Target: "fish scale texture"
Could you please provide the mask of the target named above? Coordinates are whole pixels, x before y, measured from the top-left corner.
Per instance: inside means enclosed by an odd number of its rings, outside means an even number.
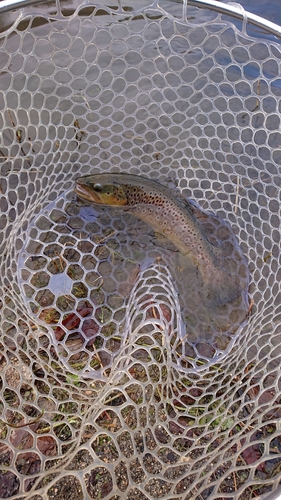
[[[1,218],[0,267],[1,283],[0,318],[1,322],[0,497],[26,500],[79,499],[132,500],[173,499],[248,500],[276,489],[280,481],[281,448],[280,203],[280,143],[281,49],[277,42],[248,36],[215,12],[191,10],[179,3],[147,1],[145,9],[90,4],[56,13],[56,6],[49,3],[45,15],[33,7],[11,14],[9,27],[0,34]],[[209,227],[209,237],[228,241],[222,230],[231,227],[247,260],[250,277],[251,316],[221,343],[210,326],[212,341],[204,346],[195,338],[185,344],[181,332],[181,297],[169,266],[165,265],[170,254],[166,247],[160,253],[152,230],[129,215],[117,216],[113,210],[97,210],[78,200],[72,189],[77,176],[106,171],[142,174],[177,188],[204,209],[215,212],[227,225]],[[246,280],[245,267],[233,255],[233,272]],[[228,311],[232,323],[239,322],[234,311]],[[199,313],[193,317],[196,332]]]

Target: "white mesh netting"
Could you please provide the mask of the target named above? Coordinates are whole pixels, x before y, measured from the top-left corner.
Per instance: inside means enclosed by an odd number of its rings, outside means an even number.
[[[159,1],[134,11],[125,5],[84,5],[65,12],[48,3],[49,15],[29,7],[2,33],[0,41],[1,205],[1,394],[0,497],[35,500],[92,499],[120,500],[169,499],[252,499],[277,488],[281,479],[280,278],[280,144],[281,49],[276,42],[251,38],[215,13],[189,11],[184,4]],[[246,314],[228,310],[228,317],[235,330],[204,344],[180,342],[181,304],[168,248],[155,245],[154,232],[133,217],[102,209],[98,211],[77,200],[73,188],[76,176],[105,170],[140,174],[176,185],[181,192],[229,223],[248,262],[253,315],[237,327]],[[228,233],[224,238],[234,256],[240,258]],[[247,279],[245,268],[242,260],[236,270]],[[193,327],[197,330],[199,314],[196,310]]]

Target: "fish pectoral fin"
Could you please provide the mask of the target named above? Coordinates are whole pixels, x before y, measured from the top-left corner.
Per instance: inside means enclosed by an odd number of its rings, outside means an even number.
[[[167,239],[162,233],[155,231],[154,230],[154,234],[157,239],[162,240],[167,240]]]
[[[154,231],[154,235],[157,241],[156,240],[155,244],[166,249],[173,251],[177,251],[177,250],[174,244],[166,237],[163,234],[156,231]]]
[[[162,245],[169,244],[169,243],[172,244],[162,233],[155,231],[154,230],[154,235],[160,245],[161,242]]]

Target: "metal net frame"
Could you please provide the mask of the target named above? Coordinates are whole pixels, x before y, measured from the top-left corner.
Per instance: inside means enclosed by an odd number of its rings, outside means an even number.
[[[0,497],[33,500],[62,499],[150,500],[155,498],[212,500],[264,498],[280,484],[281,445],[280,206],[280,143],[281,49],[277,40],[248,36],[246,16],[241,30],[221,15],[227,8],[210,1],[210,8],[198,9],[187,4],[147,0],[137,9],[127,3],[86,3],[73,9],[50,3],[25,7],[13,13],[6,5],[0,42],[1,204],[1,334]],[[168,181],[206,210],[216,213],[231,226],[249,265],[252,315],[243,323],[228,351],[220,348],[221,357],[208,358],[177,348],[181,309],[173,275],[151,248],[146,266],[139,266],[147,256],[142,244],[150,245],[153,237],[143,223],[106,211],[96,212],[77,200],[72,190],[76,176],[101,171],[128,172]],[[233,15],[243,17],[239,8],[233,6]]]

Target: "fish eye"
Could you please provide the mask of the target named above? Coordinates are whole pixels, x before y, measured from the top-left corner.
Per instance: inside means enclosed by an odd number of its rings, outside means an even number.
[[[101,184],[94,184],[93,189],[98,192],[102,191],[102,187]]]

